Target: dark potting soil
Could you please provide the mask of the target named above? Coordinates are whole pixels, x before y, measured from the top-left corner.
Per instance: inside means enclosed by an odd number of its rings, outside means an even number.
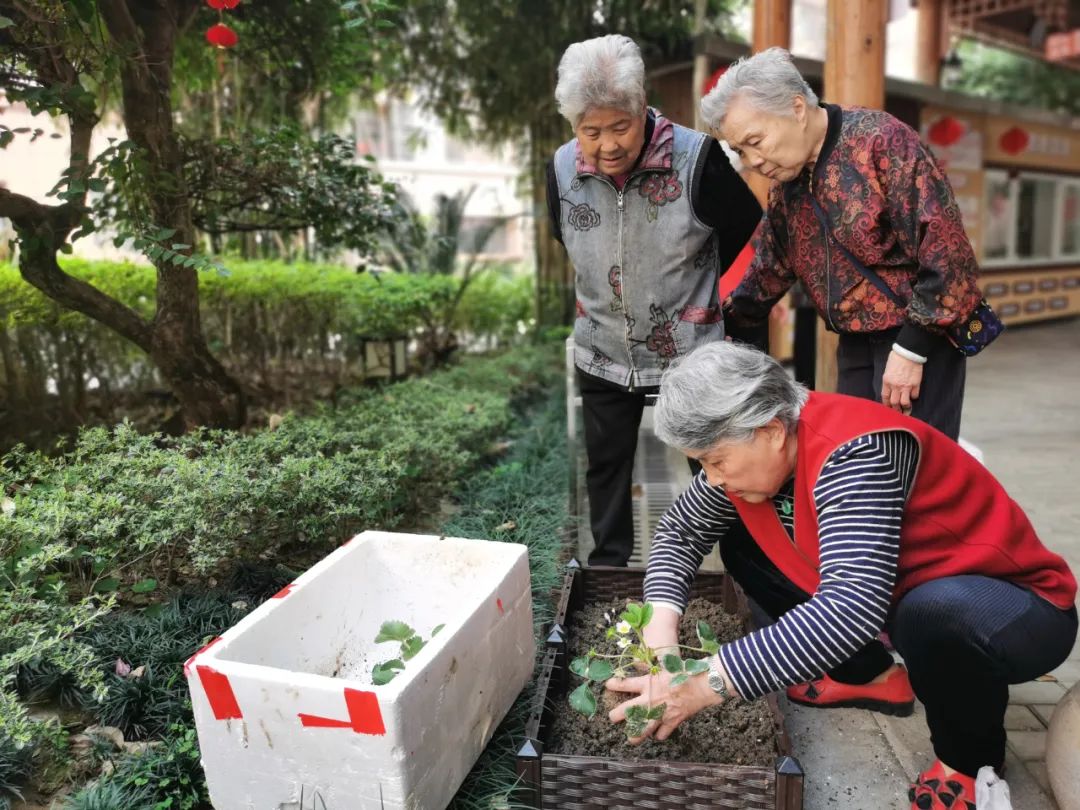
[[[649,739],[636,746],[628,744],[623,724],[612,724],[606,716],[613,703],[606,708],[602,699],[595,715],[590,719],[572,709],[565,697],[556,702],[547,751],[569,755],[596,756],[627,760],[658,759],[673,761],[772,766],[777,753],[773,717],[764,699],[749,701],[736,699],[699,713],[684,723],[664,743]],[[615,653],[615,642],[604,637],[609,622],[604,613],[616,620],[628,600],[618,600],[588,605],[570,620],[568,630],[570,659],[583,655],[591,648],[606,653]],[[696,634],[697,620],[709,622],[721,644],[744,635],[740,621],[715,604],[703,599],[695,599],[690,603],[680,622],[680,644],[697,647],[699,643]],[[582,680],[571,674],[570,690],[576,688]]]

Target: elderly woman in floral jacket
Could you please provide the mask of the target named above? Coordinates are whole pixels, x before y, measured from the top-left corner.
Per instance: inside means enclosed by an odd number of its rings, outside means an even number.
[[[724,339],[717,280],[748,241],[760,217],[760,207],[714,138],[676,125],[646,105],[643,62],[637,45],[627,37],[612,35],[573,44],[565,52],[559,65],[556,98],[561,113],[573,126],[575,137],[558,150],[548,168],[548,202],[554,235],[565,245],[576,274],[575,360],[582,394],[592,535],[597,545],[589,564],[626,565],[633,548],[631,480],[638,428],[647,397],[656,393],[661,374],[671,361],[706,343]]]
[[[729,301],[725,315],[735,322],[763,320],[774,303],[800,278],[829,329],[839,333],[838,392],[880,401],[930,424],[953,438],[958,438],[965,377],[965,359],[945,337],[945,329],[964,322],[980,302],[977,264],[949,183],[931,153],[911,128],[885,112],[820,103],[783,48],[773,48],[733,64],[701,104],[704,119],[739,153],[745,165],[775,181],[757,240],[755,259]],[[876,274],[893,293],[889,297],[862,274],[854,262]]]

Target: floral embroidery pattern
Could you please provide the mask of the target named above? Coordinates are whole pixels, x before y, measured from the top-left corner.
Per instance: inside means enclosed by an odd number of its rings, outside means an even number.
[[[568,215],[567,221],[571,227],[578,231],[587,231],[600,225],[601,221],[600,214],[594,209],[586,203],[580,203],[572,207]]]
[[[621,269],[617,264],[609,269],[608,280],[609,286],[611,287],[613,298],[610,305],[611,312],[623,311]]]
[[[719,261],[718,239],[715,235],[708,239],[699,251],[694,260],[694,267],[698,270],[708,270],[716,268]]]
[[[659,365],[661,369],[666,369],[672,359],[678,355],[678,349],[674,333],[677,324],[676,315],[669,317],[664,309],[655,304],[650,304],[650,321],[653,325],[646,340],[634,340],[637,345],[644,344],[647,350],[657,355],[659,359]]]
[[[605,367],[614,364],[614,359],[598,349],[594,348],[591,363],[594,366]]]
[[[687,152],[673,153],[670,169],[662,173],[653,173],[643,179],[638,188],[640,195],[648,200],[647,218],[651,223],[657,219],[659,208],[677,200],[683,195],[683,185],[678,174],[688,158]]]

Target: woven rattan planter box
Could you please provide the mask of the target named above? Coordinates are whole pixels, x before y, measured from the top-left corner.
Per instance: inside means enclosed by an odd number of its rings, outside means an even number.
[[[790,753],[790,742],[777,701],[772,695],[767,698],[774,720],[777,759],[774,767],[650,760],[638,761],[547,753],[543,752],[554,708],[564,710],[568,682],[566,620],[586,604],[618,598],[641,599],[644,570],[621,568],[583,568],[571,561],[564,582],[539,675],[537,695],[526,728],[526,740],[517,755],[517,770],[526,802],[539,810],[637,810],[644,807],[669,810],[803,810],[803,770]],[[724,573],[698,572],[691,597],[701,597],[722,605],[727,612],[750,618],[745,599]]]

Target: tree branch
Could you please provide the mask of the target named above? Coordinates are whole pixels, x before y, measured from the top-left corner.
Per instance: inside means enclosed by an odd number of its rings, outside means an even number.
[[[56,251],[77,218],[76,208],[69,204],[58,206],[45,206],[28,197],[0,188],[0,217],[10,218],[19,233],[21,244],[19,267],[21,275],[26,281],[62,306],[75,310],[106,325],[144,350],[149,352],[151,334],[150,326],[137,312],[90,285],[65,273],[56,260]]]

